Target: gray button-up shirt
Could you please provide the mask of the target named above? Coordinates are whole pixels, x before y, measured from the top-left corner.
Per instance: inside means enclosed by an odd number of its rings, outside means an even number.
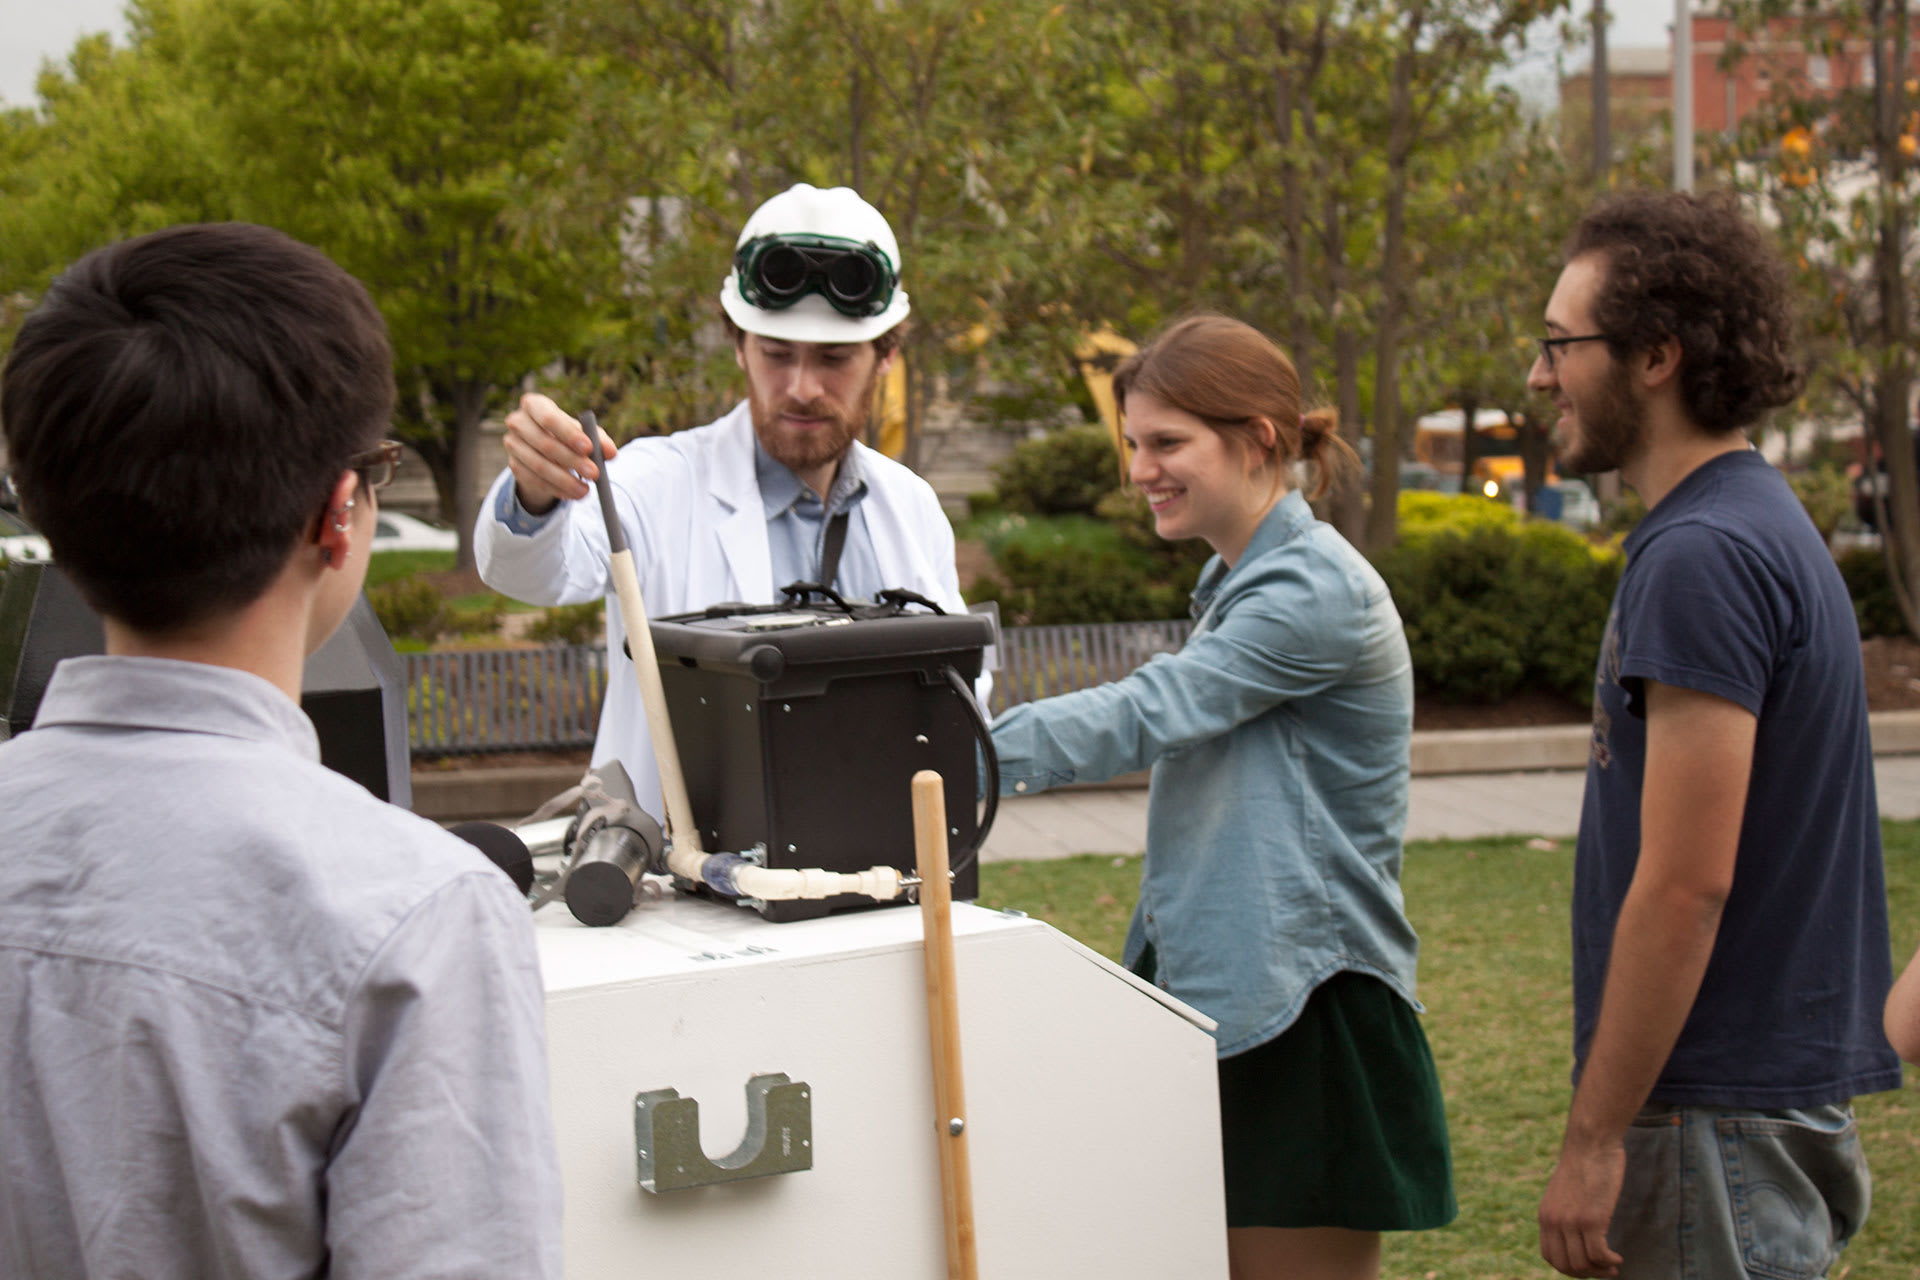
[[[0,746],[0,1277],[188,1277],[559,1276],[559,1184],[548,1106],[541,988],[528,911],[507,880],[467,845],[320,766],[313,726],[281,691],[245,672],[157,659],[100,657],[69,660],[57,670],[32,731]]]
[[[787,466],[775,459],[756,440],[755,469],[768,526],[768,542],[775,589],[797,581],[819,581],[822,569],[826,526],[830,518],[846,511],[849,520],[835,583],[826,583],[844,597],[872,599],[891,585],[882,580],[862,506],[868,488],[856,453],[850,450],[842,460],[825,502]]]

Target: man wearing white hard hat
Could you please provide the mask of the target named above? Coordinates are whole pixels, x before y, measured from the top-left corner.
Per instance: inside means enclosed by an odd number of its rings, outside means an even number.
[[[632,441],[617,452],[603,436],[609,478],[649,614],[658,617],[729,601],[772,603],[789,582],[820,582],[849,598],[872,598],[884,589],[905,588],[961,612],[952,531],[930,486],[913,472],[860,443],[878,383],[891,365],[910,302],[901,287],[898,244],[884,217],[851,189],[799,185],[763,203],[743,228],[719,298],[747,385],[747,398],[715,423],[669,435]],[[543,395],[527,395],[507,420],[508,465],[484,501],[474,537],[480,574],[489,585],[520,600],[546,605],[586,602],[612,594],[607,536],[598,503],[588,501],[597,471],[579,421]],[[618,608],[607,610],[609,681],[593,761],[619,760],[628,768],[643,806],[660,813],[657,775]]]

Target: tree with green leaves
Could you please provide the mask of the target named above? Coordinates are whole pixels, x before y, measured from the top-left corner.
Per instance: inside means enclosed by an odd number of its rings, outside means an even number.
[[[545,5],[537,0],[202,0],[195,49],[205,70],[219,66],[221,118],[233,161],[235,207],[246,217],[278,226],[326,250],[369,286],[387,319],[395,344],[399,432],[432,469],[444,514],[462,533],[460,567],[472,567],[470,536],[482,481],[477,468],[481,418],[520,378],[575,346],[600,299],[617,288],[615,246],[558,196],[570,179],[561,163],[577,76],[544,32]]]
[[[1777,81],[1775,92],[1716,155],[1723,178],[1746,191],[1778,233],[1798,271],[1813,375],[1811,396],[1835,395],[1858,413],[1887,478],[1879,493],[1879,522],[1893,591],[1910,631],[1920,636],[1920,468],[1916,467],[1912,404],[1915,386],[1916,219],[1920,214],[1920,68],[1915,65],[1914,20],[1906,0],[1859,0],[1810,12],[1777,0],[1751,0],[1733,9],[1748,39],[1758,31],[1801,40],[1811,52],[1833,57],[1865,45],[1873,74],[1823,89]],[[1729,43],[1728,62],[1745,56],[1747,39]]]
[[[390,325],[400,394],[395,428],[431,469],[443,512],[461,530],[461,565],[471,566],[470,535],[478,493],[477,450],[482,415],[527,374],[568,352],[583,336],[602,297],[618,289],[617,243],[564,195],[571,176],[563,164],[576,69],[547,38],[545,5],[524,0],[134,0],[130,48],[85,42],[73,57],[71,74],[44,79],[42,135],[25,167],[41,180],[38,196],[0,216],[11,246],[5,281],[31,290],[88,247],[175,222],[235,218],[271,224],[319,247],[366,283]]]
[[[1085,319],[1065,302],[1093,220],[1119,218],[1119,194],[1088,180],[1089,116],[1098,110],[1101,84],[1068,8],[1032,0],[909,0],[887,5],[809,0],[749,6],[567,0],[558,25],[567,49],[596,55],[599,82],[577,142],[586,168],[625,186],[633,201],[627,231],[634,268],[623,302],[627,335],[602,347],[600,358],[625,367],[596,381],[618,417],[671,427],[699,421],[720,407],[702,398],[737,386],[729,349],[714,340],[718,290],[738,229],[758,202],[796,182],[853,186],[887,216],[899,240],[913,310],[903,347],[908,373],[908,461],[936,380],[977,332],[993,334],[988,350],[1008,367],[1063,368]]]

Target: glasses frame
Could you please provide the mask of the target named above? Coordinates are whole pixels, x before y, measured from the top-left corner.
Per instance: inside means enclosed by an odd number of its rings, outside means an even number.
[[[369,492],[377,492],[391,483],[401,464],[403,445],[398,440],[388,439],[367,450],[352,456],[346,461],[345,468],[356,472],[360,477],[363,488]]]
[[[1612,341],[1611,335],[1603,333],[1566,336],[1544,336],[1536,339],[1541,359],[1549,373],[1557,371],[1557,349],[1564,346],[1592,341]]]

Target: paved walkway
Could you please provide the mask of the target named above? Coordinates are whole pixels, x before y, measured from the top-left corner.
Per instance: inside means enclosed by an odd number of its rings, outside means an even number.
[[[1411,783],[1408,840],[1467,839],[1504,835],[1536,835],[1565,839],[1576,834],[1584,781],[1582,772],[1545,771],[1541,772],[1415,777]],[[986,862],[1056,858],[1081,853],[1138,853],[1144,846],[1148,792],[1141,789],[1075,791],[1003,798],[982,859]],[[1920,755],[1877,756],[1875,770],[1882,815],[1889,818],[1920,819]]]

